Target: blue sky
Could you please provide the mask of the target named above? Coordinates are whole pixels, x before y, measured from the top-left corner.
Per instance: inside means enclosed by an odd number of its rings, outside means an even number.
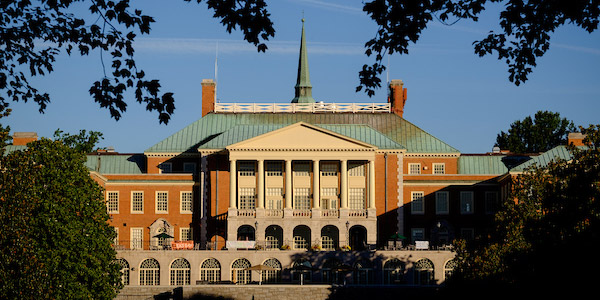
[[[276,31],[275,37],[268,41],[268,53],[258,53],[253,46],[243,41],[240,32],[228,33],[204,5],[179,1],[133,0],[131,5],[156,18],[150,35],[138,36],[135,56],[138,66],[145,70],[148,78],[160,79],[163,91],[175,92],[176,111],[168,125],[159,124],[156,114],[147,111],[130,96],[128,100],[128,109],[120,121],[115,121],[90,98],[88,90],[92,83],[103,76],[99,51],[86,56],[59,57],[50,75],[31,80],[39,89],[50,93],[52,100],[44,114],[40,114],[35,103],[13,103],[11,116],[0,121],[15,131],[35,131],[40,136],[51,137],[57,128],[75,134],[81,129],[101,131],[105,136],[99,147],[112,146],[121,153],[141,152],[201,117],[201,79],[215,77],[215,57],[218,44],[218,101],[225,103],[289,103],[294,95],[302,18],[304,14],[313,97],[318,101],[343,103],[352,102],[386,102],[386,88],[380,89],[372,99],[362,92],[355,93],[359,71],[363,64],[373,62],[364,53],[364,43],[375,35],[377,27],[362,10],[362,1],[288,0],[267,1]],[[511,123],[543,109],[557,112],[579,125],[600,124],[600,31],[590,34],[572,25],[564,26],[552,34],[550,50],[540,59],[529,80],[520,86],[509,83],[506,65],[492,56],[481,58],[474,54],[472,43],[485,37],[490,30],[498,30],[499,5],[490,5],[477,23],[462,20],[451,26],[432,21],[416,45],[410,46],[408,55],[394,55],[389,58],[389,79],[401,79],[409,92],[404,118],[465,153],[482,153],[491,151],[497,134],[508,129]]]

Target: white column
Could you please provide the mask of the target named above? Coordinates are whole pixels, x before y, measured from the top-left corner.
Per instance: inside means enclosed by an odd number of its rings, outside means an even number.
[[[318,160],[313,160],[313,208],[318,209],[320,206],[320,161]]]
[[[348,208],[348,194],[347,196],[348,190],[347,184],[348,182],[348,175],[347,160],[341,160],[341,166],[340,170],[341,174],[340,195],[340,207],[343,208]]]
[[[229,204],[229,208],[236,208],[236,194],[237,188],[236,179],[237,175],[236,160],[230,160],[230,193]]]
[[[368,208],[374,209],[375,207],[375,162],[374,160],[370,160],[368,165],[369,171],[369,179],[368,177],[369,183],[369,191],[368,198],[369,200],[368,205],[369,203]]]
[[[257,193],[257,208],[264,208],[264,193],[265,189],[264,170],[264,160],[260,159],[258,161],[258,172]]]
[[[291,209],[292,207],[292,161],[290,160],[285,160],[285,208]]]

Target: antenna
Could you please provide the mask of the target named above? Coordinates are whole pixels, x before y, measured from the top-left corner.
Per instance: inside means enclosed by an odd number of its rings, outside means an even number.
[[[216,41],[216,49],[215,60],[215,64],[214,68],[215,68],[214,72],[215,82],[215,102],[218,103],[217,93],[218,85],[218,41]]]

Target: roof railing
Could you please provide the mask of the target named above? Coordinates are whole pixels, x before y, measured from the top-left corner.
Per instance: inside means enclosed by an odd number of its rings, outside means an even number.
[[[318,102],[316,103],[215,103],[215,113],[296,113],[300,112],[315,113],[374,113],[391,113],[391,107],[390,103],[324,103]]]

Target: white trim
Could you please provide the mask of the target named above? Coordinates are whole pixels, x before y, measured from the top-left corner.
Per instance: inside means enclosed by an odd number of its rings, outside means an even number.
[[[144,202],[145,198],[144,191],[131,191],[130,196],[130,213],[133,214],[143,214],[144,212]],[[134,200],[134,193],[141,193],[141,211],[135,211],[133,202]]]
[[[108,191],[107,189],[106,194],[106,199],[107,213],[110,214],[119,214],[119,210],[120,206],[119,204],[120,200],[120,195],[119,191]],[[116,195],[116,210],[111,211],[110,208],[110,195],[111,193],[115,193]]]
[[[463,215],[470,215],[474,214],[474,208],[475,210],[474,203],[475,205],[474,192],[472,191],[461,191],[460,194],[460,214]],[[470,199],[465,199],[464,200],[463,195],[470,195]],[[468,210],[464,210],[462,206],[467,206]]]
[[[193,212],[194,207],[193,202],[193,192],[191,191],[180,191],[180,213],[183,214],[192,214]],[[183,201],[184,199],[183,194],[185,193],[189,193],[191,198],[190,200],[189,198],[190,204],[190,210],[183,210]]]
[[[317,102],[315,103],[215,103],[214,113],[273,113],[320,112],[347,113],[391,113],[391,103],[329,103]]]
[[[436,215],[445,215],[449,214],[449,208],[450,204],[449,193],[448,191],[437,191],[435,194],[435,199]],[[445,195],[446,209],[441,211],[438,203],[438,200],[445,200],[440,198],[439,199],[438,195]]]
[[[408,163],[408,171],[407,175],[420,175],[421,173],[421,163]],[[418,172],[419,173],[413,173],[413,168],[411,167],[414,167],[417,166]]]
[[[130,230],[130,249],[134,250],[137,249],[143,249],[143,248],[144,242],[143,244],[144,238],[143,239],[144,234],[144,230],[143,227],[131,227]],[[135,247],[137,243],[135,243],[134,236],[133,232],[138,230],[141,231],[140,238],[140,243],[139,248],[137,247]]]
[[[169,192],[167,191],[155,191],[155,213],[158,214],[168,214],[169,208]],[[158,204],[159,199],[158,197],[159,193],[165,193],[166,195],[166,210],[159,210],[159,202]]]
[[[411,194],[411,214],[414,215],[424,215],[425,211],[425,195],[424,191],[412,191]],[[415,196],[416,194],[420,194],[422,195],[420,200],[422,206],[420,210],[415,210],[414,204],[415,200]]]
[[[442,175],[447,174],[446,171],[446,164],[444,163],[432,163],[432,175]],[[439,166],[443,167],[441,169],[442,173],[436,173],[436,167],[437,167]]]

